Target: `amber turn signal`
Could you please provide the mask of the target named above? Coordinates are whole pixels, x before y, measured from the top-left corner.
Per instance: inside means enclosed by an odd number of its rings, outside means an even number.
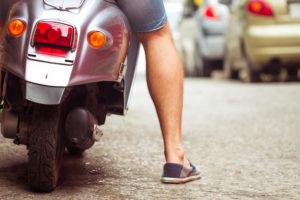
[[[250,9],[251,9],[255,12],[260,12],[261,11],[263,7],[261,3],[259,2],[254,2],[250,4],[249,3]]]
[[[10,21],[7,28],[8,28],[8,31],[10,35],[16,37],[21,36],[24,32],[26,27],[26,23],[23,21],[19,19],[15,19],[11,21]]]
[[[91,46],[95,48],[99,48],[103,47],[106,43],[107,42],[105,34],[99,31],[93,31],[88,34],[88,41]]]

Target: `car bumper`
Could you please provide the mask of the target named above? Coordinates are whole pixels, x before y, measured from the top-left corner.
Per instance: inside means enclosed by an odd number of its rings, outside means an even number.
[[[284,25],[272,25],[252,26],[246,29],[245,36],[245,46],[248,59],[257,67],[261,66],[266,65],[273,61],[278,61],[283,64],[294,63],[300,63],[300,58],[299,60],[300,52],[300,24],[286,24]]]
[[[205,59],[210,60],[218,60],[223,59],[224,55],[224,44],[225,40],[224,35],[208,35],[204,37],[203,41],[199,41],[200,48],[202,53],[202,57]]]

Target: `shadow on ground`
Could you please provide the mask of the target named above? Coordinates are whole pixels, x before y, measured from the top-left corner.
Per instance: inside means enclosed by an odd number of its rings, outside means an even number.
[[[114,179],[119,176],[112,166],[114,164],[109,162],[101,161],[97,163],[87,161],[90,160],[86,157],[86,153],[80,156],[75,156],[65,153],[60,175],[59,186],[60,190],[76,187],[86,187],[90,185],[103,185],[105,179]],[[16,189],[29,191],[27,183],[27,168],[28,166],[26,161],[20,162],[16,157],[15,161],[11,160],[8,164],[3,167],[0,167],[0,182],[5,183],[5,187],[13,186]]]

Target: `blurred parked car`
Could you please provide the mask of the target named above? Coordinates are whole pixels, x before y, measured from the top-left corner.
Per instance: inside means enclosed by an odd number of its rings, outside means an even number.
[[[199,75],[204,76],[209,76],[212,70],[219,66],[215,64],[215,61],[223,61],[224,55],[224,47],[225,35],[229,21],[230,14],[228,6],[222,4],[217,0],[206,0],[199,8],[196,14],[197,27],[195,45],[195,50],[198,54],[195,58],[199,60],[194,63],[199,63],[197,67]]]
[[[300,64],[300,0],[218,0],[231,7],[232,15],[226,36],[224,69],[225,75],[229,78],[241,78],[245,81],[253,82],[260,81],[261,73],[266,73],[275,75],[279,75],[282,66],[285,67],[290,75],[297,75]]]
[[[205,0],[185,0],[184,3],[184,13],[185,17],[192,17],[197,9],[202,5]]]
[[[167,15],[170,26],[174,40],[176,45],[180,45],[181,36],[180,35],[180,24],[183,16],[184,8],[182,1],[178,0],[173,0],[171,1],[167,1],[165,5]]]
[[[165,4],[166,11],[174,40],[177,50],[179,54],[184,65],[185,75],[194,75],[193,72],[195,66],[194,51],[194,35],[192,30],[194,30],[194,21],[195,21],[192,17],[195,11],[194,12],[195,5],[194,7],[193,1],[189,0],[185,3],[181,0],[168,0]]]

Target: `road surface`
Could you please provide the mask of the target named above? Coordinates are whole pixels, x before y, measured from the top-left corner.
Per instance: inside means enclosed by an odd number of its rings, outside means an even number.
[[[163,185],[159,181],[162,172],[163,158],[163,149],[159,126],[153,105],[148,94],[144,78],[137,77],[133,90],[130,109],[126,117],[111,116],[107,119],[102,140],[80,158],[72,157],[66,153],[59,187],[53,192],[49,194],[36,194],[29,191],[26,184],[27,152],[25,146],[14,146],[10,140],[6,140],[0,137],[0,199],[50,199],[110,199],[114,200],[123,199],[143,199],[147,200],[156,199],[257,199],[300,199],[300,83],[283,83],[247,84],[219,80],[193,79],[187,79],[185,88],[184,135],[184,143],[188,157],[192,162],[200,166],[203,174],[202,180],[182,185]]]

